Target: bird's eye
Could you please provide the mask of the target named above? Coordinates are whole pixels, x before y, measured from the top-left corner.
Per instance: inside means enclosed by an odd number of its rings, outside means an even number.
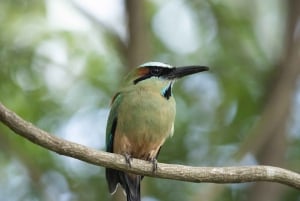
[[[155,67],[151,68],[151,72],[150,70],[152,76],[157,76],[161,75],[162,69],[157,67]]]

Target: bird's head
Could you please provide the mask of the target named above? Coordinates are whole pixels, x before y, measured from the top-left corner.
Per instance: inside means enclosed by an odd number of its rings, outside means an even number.
[[[168,99],[171,95],[172,86],[175,80],[183,77],[189,75],[208,70],[209,68],[205,66],[196,66],[198,65],[189,66],[175,67],[164,63],[158,62],[148,62],[139,66],[131,72],[127,78],[127,80],[131,86],[135,87],[141,87],[147,89],[154,89],[154,90],[158,89],[163,96]]]

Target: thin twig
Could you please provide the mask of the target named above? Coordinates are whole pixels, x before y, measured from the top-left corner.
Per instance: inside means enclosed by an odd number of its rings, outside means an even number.
[[[42,147],[55,152],[59,154],[71,157],[93,164],[100,166],[107,167],[143,175],[154,177],[193,182],[226,183],[237,183],[265,181],[281,183],[295,188],[300,190],[300,174],[281,168],[270,166],[248,166],[226,167],[196,167],[158,163],[158,169],[154,174],[152,171],[152,163],[134,158],[131,164],[131,168],[128,167],[123,156],[93,149],[88,147],[59,138],[44,131],[36,127],[32,124],[24,120],[13,112],[5,108],[0,102],[0,121],[17,134]]]

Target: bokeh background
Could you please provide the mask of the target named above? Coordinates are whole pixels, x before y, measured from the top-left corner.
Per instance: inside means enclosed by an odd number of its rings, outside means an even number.
[[[108,1],[86,0],[0,0],[0,101],[21,116],[41,128],[65,139],[104,151],[105,141],[105,129],[110,100],[118,88],[124,75],[132,68],[147,61],[161,61],[175,66],[197,64],[211,66],[210,72],[191,76],[177,82],[174,89],[177,105],[177,113],[174,137],[168,140],[162,149],[159,158],[160,162],[199,166],[270,165],[282,167],[300,172],[300,85],[298,78],[300,71],[300,0],[267,0],[263,1],[213,0],[161,0],[120,0]],[[72,201],[111,200],[105,181],[104,168],[99,167],[53,153],[37,146],[14,134],[1,123],[0,128],[0,200],[19,201]],[[151,178],[144,178],[142,185],[142,201],[172,201],[176,200],[197,201],[268,201],[300,201],[300,191],[278,184],[264,183],[232,184],[199,184]],[[112,199],[121,200],[122,194],[118,194]]]

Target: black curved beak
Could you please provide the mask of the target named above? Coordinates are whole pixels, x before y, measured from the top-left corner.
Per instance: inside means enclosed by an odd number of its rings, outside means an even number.
[[[205,66],[198,66],[194,65],[196,66],[188,66],[176,67],[172,68],[172,70],[166,75],[164,76],[168,79],[176,79],[181,78],[185,76],[209,70],[209,67]]]

